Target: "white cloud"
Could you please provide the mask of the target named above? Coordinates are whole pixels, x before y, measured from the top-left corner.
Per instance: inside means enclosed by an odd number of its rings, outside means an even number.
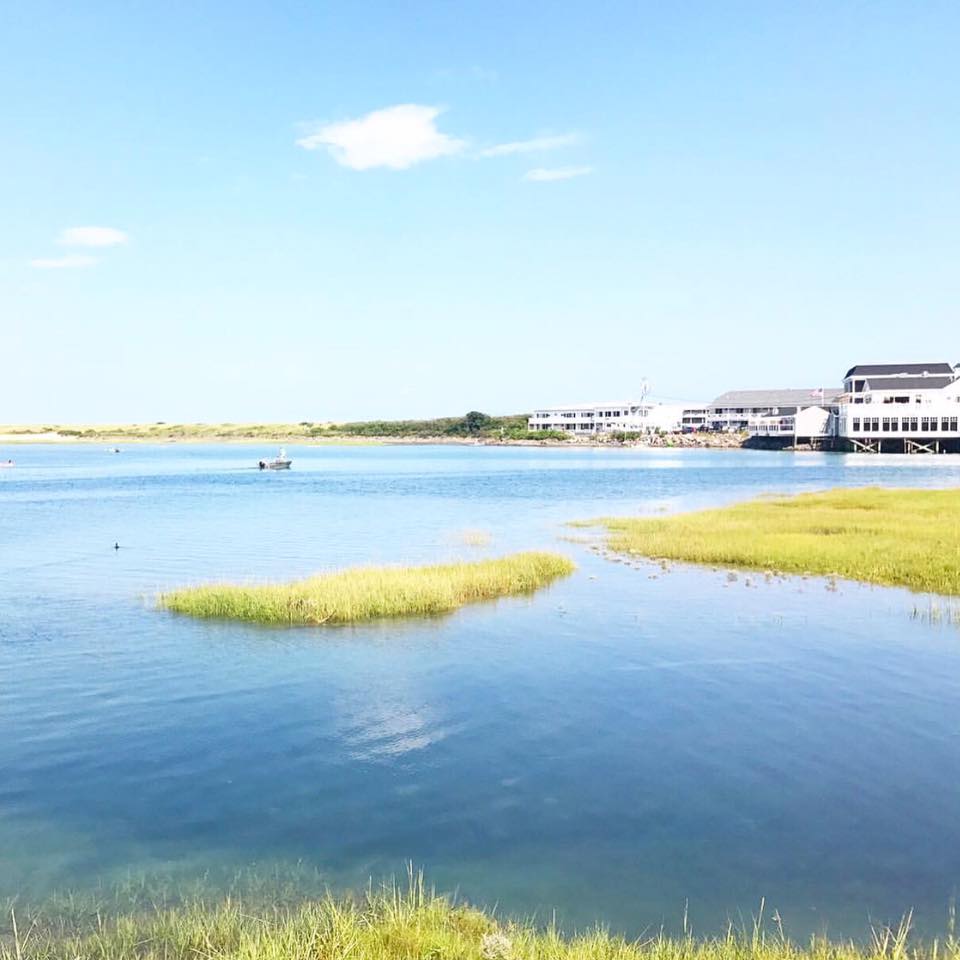
[[[30,260],[30,266],[39,269],[64,269],[88,267],[94,265],[98,260],[94,257],[77,254],[69,254],[58,258],[41,258]]]
[[[487,148],[481,151],[481,157],[494,157],[552,150],[579,143],[579,135],[574,133],[538,137],[526,140],[504,143]]]
[[[527,181],[542,182],[547,182],[567,180],[593,173],[593,168],[589,166],[580,166],[576,167],[548,168],[536,168],[529,171],[522,178]]]
[[[84,226],[68,228],[61,231],[58,242],[62,245],[69,246],[96,247],[105,247],[121,245],[127,242],[128,236],[122,231],[111,227]]]
[[[360,118],[325,125],[297,140],[297,144],[307,150],[326,149],[337,162],[354,170],[364,170],[380,167],[404,169],[423,161],[460,152],[466,146],[466,142],[443,133],[437,129],[435,121],[442,111],[437,107],[414,104],[402,104],[371,112]]]

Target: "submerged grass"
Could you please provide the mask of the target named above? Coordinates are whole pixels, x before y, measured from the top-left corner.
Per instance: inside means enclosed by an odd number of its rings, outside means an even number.
[[[524,552],[496,559],[415,567],[359,567],[284,584],[239,585],[225,584],[200,585],[160,594],[159,605],[169,610],[204,618],[226,618],[269,624],[303,625],[342,624],[391,617],[427,616],[448,613],[468,603],[531,592],[576,569],[572,561],[560,555],[544,552]]]
[[[64,920],[56,915],[11,913],[0,935],[0,960],[212,960],[216,958],[243,960],[958,960],[960,952],[953,936],[926,944],[911,944],[907,921],[895,929],[877,929],[870,941],[861,945],[815,938],[802,945],[787,939],[776,915],[767,923],[760,914],[747,929],[730,928],[724,936],[702,939],[686,934],[672,938],[660,932],[635,942],[600,929],[566,937],[553,925],[542,929],[527,923],[506,920],[439,896],[425,888],[421,877],[412,876],[408,888],[387,886],[359,897],[334,897],[263,908],[235,899],[165,908],[161,905],[114,917],[97,912]]]
[[[960,489],[938,490],[860,488],[835,490],[789,497],[768,497],[724,508],[662,518],[604,519],[598,522],[608,530],[608,547],[615,552],[661,559],[742,567],[790,573],[833,575],[862,581],[948,595],[960,595]]]
[[[479,547],[488,546],[492,541],[492,535],[487,531],[479,529],[469,529],[461,531],[458,535],[459,542],[466,546]]]

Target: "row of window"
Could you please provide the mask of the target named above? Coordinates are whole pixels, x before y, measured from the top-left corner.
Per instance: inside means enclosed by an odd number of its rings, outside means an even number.
[[[852,417],[852,432],[921,432],[925,433],[938,432],[958,432],[958,417],[900,417]]]
[[[600,411],[596,413],[592,411],[562,411],[558,413],[552,412],[538,412],[535,418],[543,420],[552,419],[558,416],[564,419],[593,419],[594,417],[609,418],[618,418],[622,415],[627,416],[627,410],[608,410],[606,411]]]
[[[887,396],[882,398],[882,403],[887,404],[895,403],[900,404],[911,403],[911,397],[901,395],[899,396]],[[858,396],[853,399],[853,404],[869,404],[873,402],[872,394],[864,396]],[[913,402],[919,403],[923,403],[923,396],[918,394],[913,398]]]
[[[565,423],[554,426],[550,424],[530,424],[531,430],[543,430],[545,431],[555,429],[570,431],[582,430],[583,431],[592,431],[596,428],[600,429],[607,428],[612,429],[619,428],[619,424],[612,422],[593,424],[595,423]]]

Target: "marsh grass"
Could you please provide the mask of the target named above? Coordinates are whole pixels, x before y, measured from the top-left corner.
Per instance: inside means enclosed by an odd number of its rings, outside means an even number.
[[[491,533],[487,531],[479,529],[468,529],[460,532],[457,538],[460,543],[467,546],[476,547],[482,547],[490,545],[493,539]]]
[[[283,584],[240,585],[214,584],[190,587],[161,594],[157,603],[163,608],[195,617],[233,619],[269,624],[298,625],[342,624],[384,618],[438,615],[448,613],[468,603],[533,592],[576,569],[568,558],[548,552],[526,552],[488,560],[415,567],[359,567]]]
[[[208,960],[232,958],[236,960],[955,960],[960,954],[952,933],[945,940],[922,944],[911,944],[908,918],[895,929],[878,928],[864,945],[816,938],[802,945],[787,938],[777,914],[768,919],[761,912],[750,922],[714,938],[694,938],[685,921],[683,934],[671,938],[659,932],[631,941],[599,928],[565,937],[554,924],[545,927],[503,919],[435,894],[425,886],[421,876],[411,874],[407,886],[388,885],[351,897],[326,896],[289,905],[257,906],[236,898],[171,906],[155,905],[117,916],[98,912],[64,918],[52,912],[11,913],[0,937],[0,960]]]
[[[766,497],[729,507],[661,518],[606,518],[597,522],[608,530],[607,547],[618,553],[653,558],[799,574],[831,575],[877,584],[907,587],[911,590],[960,596],[960,489],[938,490],[860,488],[835,490],[789,497]]]
[[[932,625],[949,625],[960,627],[960,605],[952,604],[944,604],[931,600],[925,608],[914,605],[911,614],[911,619]]]

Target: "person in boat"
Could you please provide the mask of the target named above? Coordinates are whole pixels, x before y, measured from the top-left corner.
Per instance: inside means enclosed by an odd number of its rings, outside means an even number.
[[[264,470],[266,468],[266,464],[264,460],[260,460],[258,464],[258,466],[260,470]]]

